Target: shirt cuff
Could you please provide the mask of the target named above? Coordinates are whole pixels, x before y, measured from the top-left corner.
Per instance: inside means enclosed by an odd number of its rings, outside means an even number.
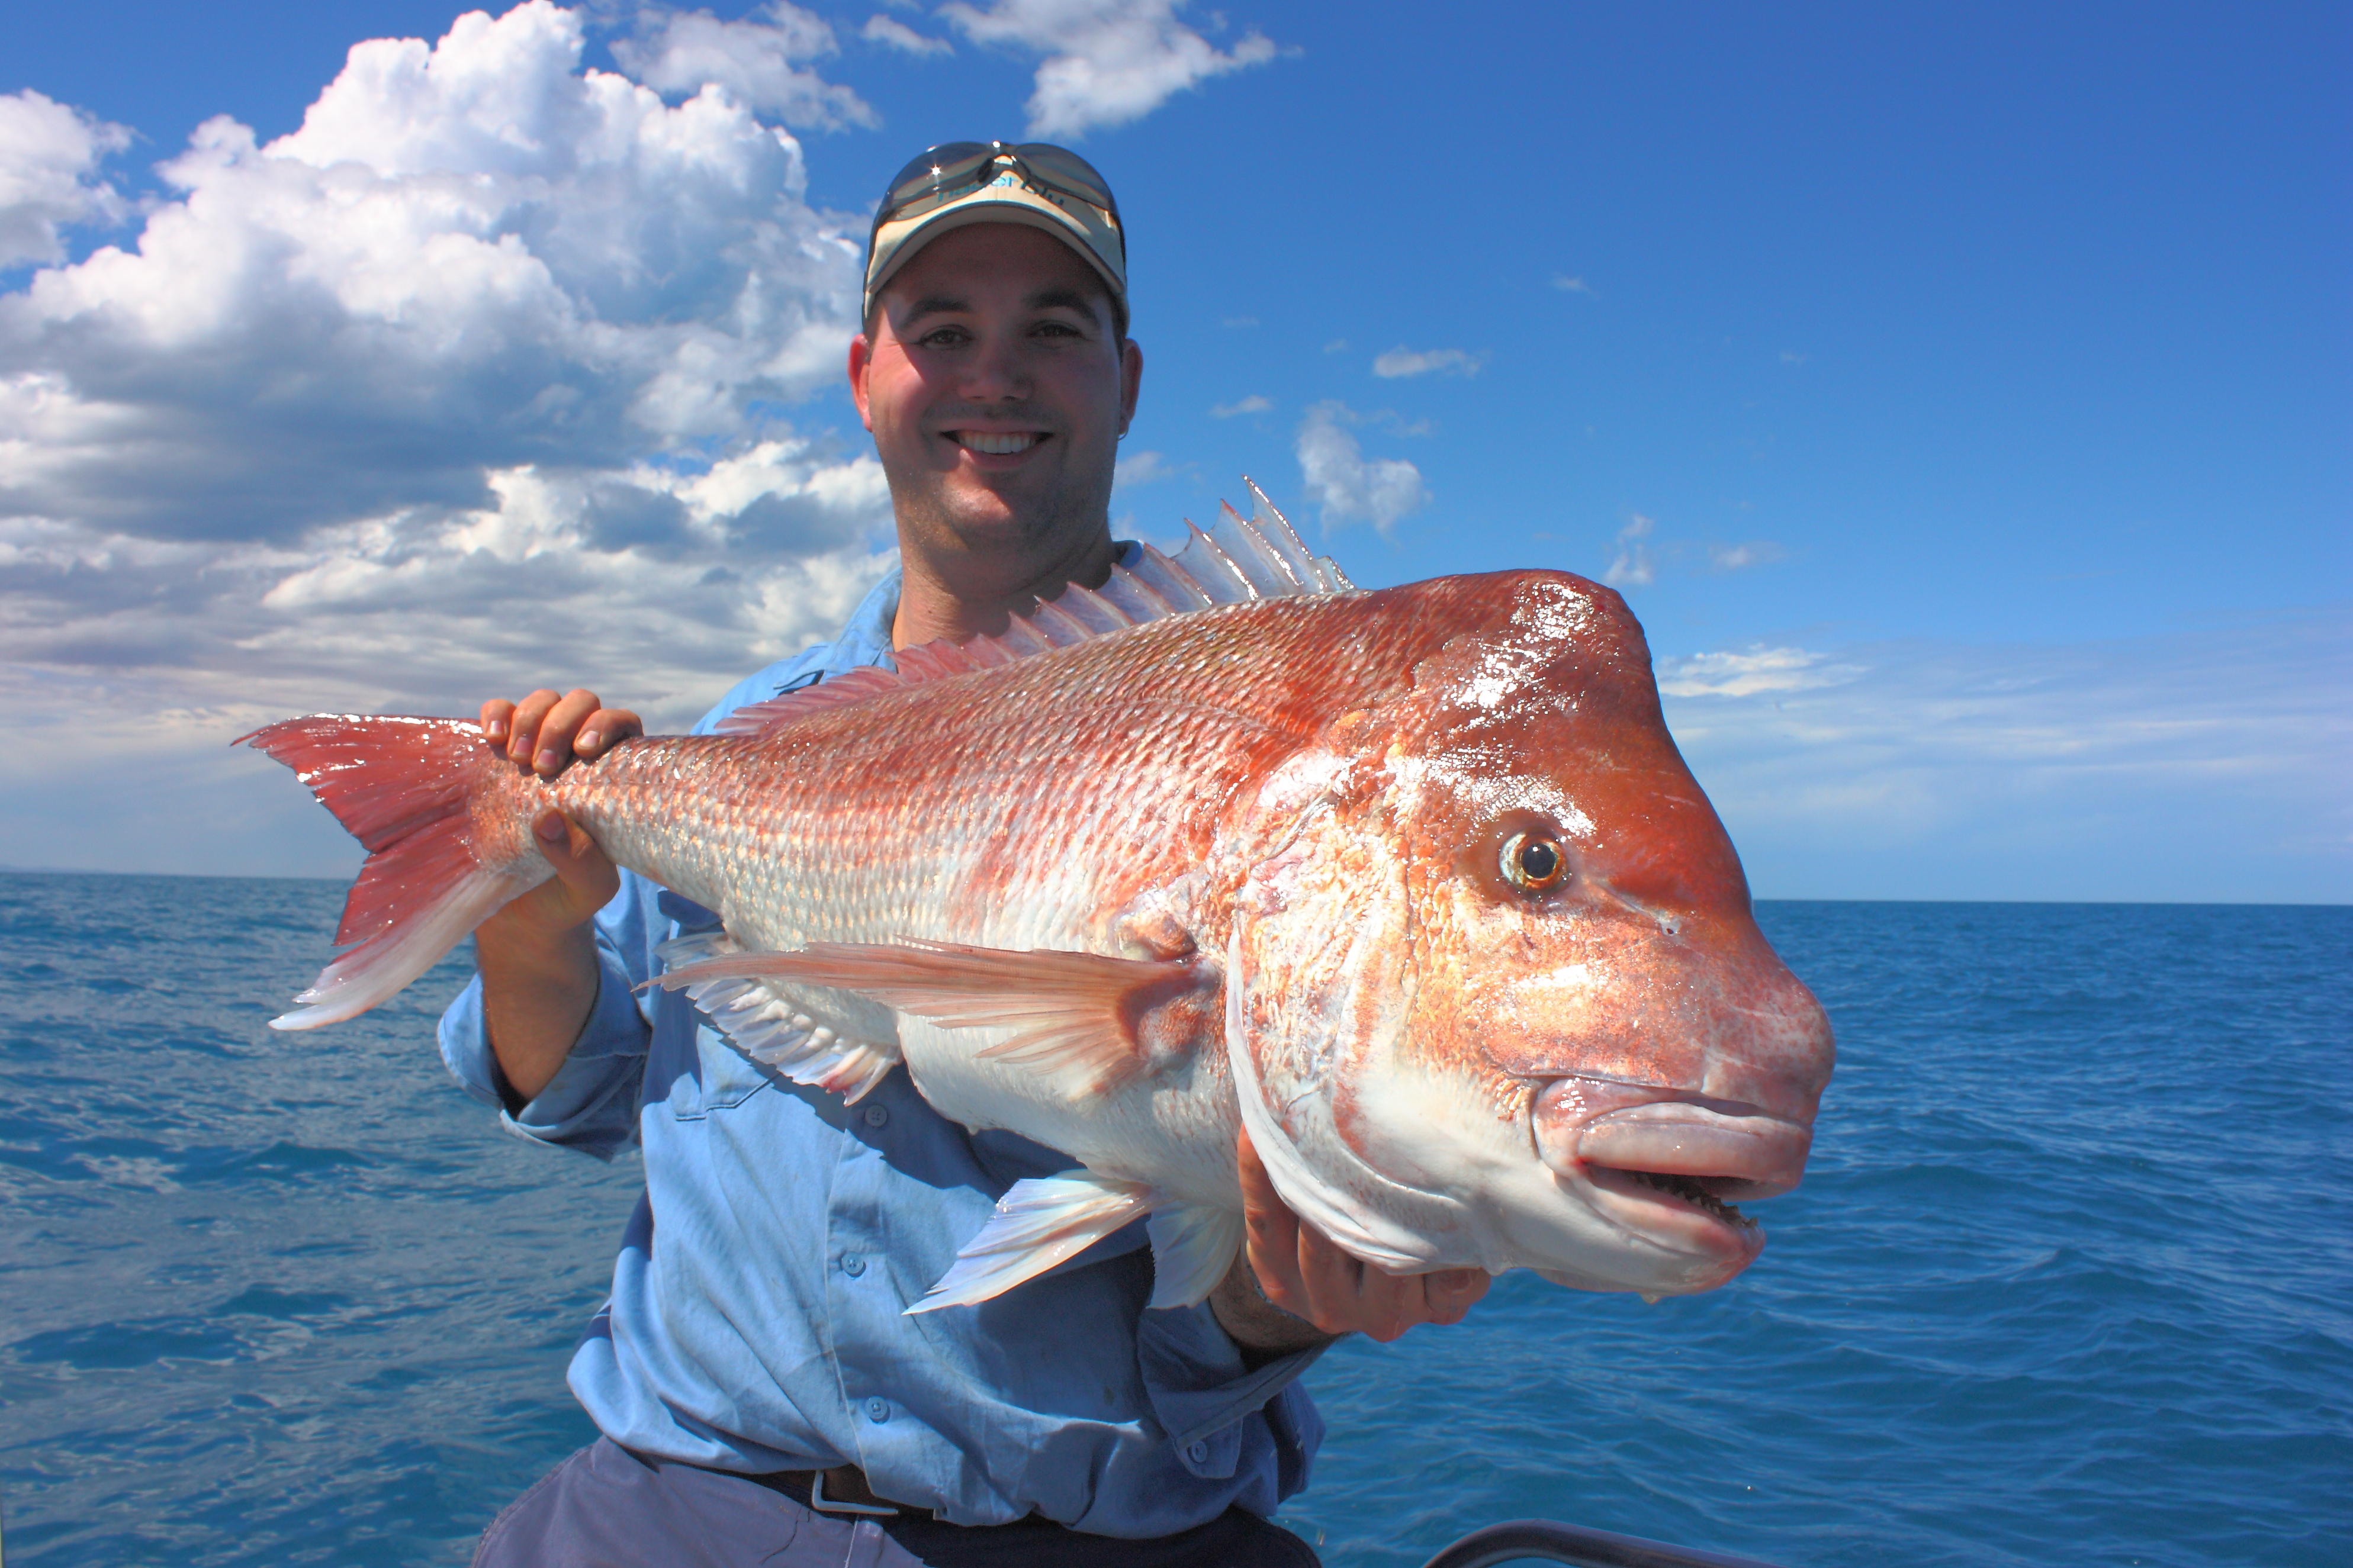
[[[478,973],[443,1016],[438,1035],[444,1063],[472,1099],[500,1108],[504,1129],[533,1142],[557,1144],[609,1160],[635,1138],[638,1094],[647,1049],[647,1026],[619,960],[600,942],[598,992],[587,1020],[555,1076],[535,1096],[524,1100],[508,1082],[491,1047],[482,1014],[481,982]]]
[[[1145,1311],[1137,1332],[1142,1379],[1155,1414],[1188,1472],[1207,1479],[1233,1477],[1244,1453],[1250,1417],[1283,1394],[1328,1346],[1323,1343],[1246,1371],[1240,1352],[1204,1302],[1190,1309]],[[1276,1424],[1276,1444],[1303,1445],[1301,1413],[1285,1411],[1293,1419]],[[1312,1406],[1302,1402],[1305,1422],[1314,1422]],[[1296,1467],[1303,1472],[1305,1453],[1294,1457]]]

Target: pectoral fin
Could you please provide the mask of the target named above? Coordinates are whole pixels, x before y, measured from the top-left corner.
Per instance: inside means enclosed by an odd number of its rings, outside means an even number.
[[[909,1315],[984,1301],[1060,1264],[1154,1208],[1157,1194],[1146,1185],[1082,1172],[1073,1175],[1028,1179],[1016,1183],[999,1201],[991,1220],[959,1251],[956,1261],[923,1299],[906,1310]]]
[[[1134,960],[1075,952],[1000,950],[949,943],[911,942],[890,944],[817,942],[796,953],[740,953],[687,964],[661,977],[664,986],[696,985],[722,979],[775,978],[855,992],[899,1010],[956,1027],[1004,1027],[1017,1032],[977,1054],[1051,1073],[1074,1072],[1082,1092],[1105,1092],[1143,1074],[1162,1071],[1182,1058],[1209,1030],[1217,974],[1192,958],[1165,961]]]
[[[1244,1242],[1244,1216],[1240,1211],[1194,1205],[1172,1204],[1154,1210],[1147,1226],[1155,1268],[1155,1289],[1148,1306],[1155,1309],[1189,1307],[1206,1299],[1229,1270]]]

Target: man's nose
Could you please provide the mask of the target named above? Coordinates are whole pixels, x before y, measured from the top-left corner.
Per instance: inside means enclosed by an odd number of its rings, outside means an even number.
[[[1022,400],[1029,395],[1029,380],[1016,341],[993,335],[978,343],[964,363],[960,395],[975,400],[996,401]]]

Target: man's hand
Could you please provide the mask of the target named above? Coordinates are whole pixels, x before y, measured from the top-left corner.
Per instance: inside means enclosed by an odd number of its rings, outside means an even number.
[[[1237,1152],[1244,1196],[1247,1241],[1244,1255],[1209,1299],[1222,1327],[1248,1351],[1286,1354],[1356,1331],[1382,1342],[1393,1342],[1419,1323],[1457,1323],[1487,1291],[1492,1278],[1482,1269],[1451,1269],[1419,1275],[1393,1276],[1356,1259],[1297,1216],[1281,1199],[1245,1131],[1238,1135]]]
[[[563,695],[543,688],[516,703],[494,699],[482,703],[478,723],[491,742],[503,742],[507,756],[552,779],[574,760],[592,760],[623,740],[644,733],[639,718],[633,710],[606,708],[596,693],[579,688]]]
[[[534,841],[555,872],[554,878],[512,900],[476,931],[477,963],[482,977],[485,1023],[501,1071],[517,1096],[528,1100],[553,1080],[595,1005],[599,977],[594,939],[587,923],[618,889],[618,872],[586,832],[551,807],[533,819]],[[590,760],[643,729],[634,711],[605,708],[595,693],[580,689],[563,696],[543,689],[516,703],[495,699],[481,705],[479,722],[487,738],[543,777],[554,778],[575,760]]]

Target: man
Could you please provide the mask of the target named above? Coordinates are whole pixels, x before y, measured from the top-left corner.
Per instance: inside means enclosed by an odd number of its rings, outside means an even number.
[[[1135,1226],[982,1308],[902,1316],[1014,1181],[1069,1167],[1065,1158],[1007,1133],[973,1133],[937,1116],[898,1072],[860,1105],[766,1076],[700,1020],[682,994],[634,991],[658,966],[654,946],[716,917],[613,867],[579,829],[551,810],[534,826],[557,879],[515,900],[477,931],[479,977],[443,1019],[443,1052],[453,1071],[522,1135],[607,1156],[634,1136],[643,1144],[647,1187],[624,1237],[611,1300],[575,1352],[569,1382],[606,1437],[562,1464],[487,1531],[477,1563],[1313,1563],[1313,1552],[1262,1517],[1303,1483],[1321,1426],[1295,1378],[1334,1336],[1458,1321],[1487,1284],[1472,1271],[1395,1279],[1357,1264],[1285,1210],[1245,1142],[1240,1152],[1250,1205],[1248,1253],[1202,1308],[1149,1312],[1150,1257]],[[1010,614],[1074,581],[1098,585],[1123,552],[1107,529],[1114,451],[1134,412],[1143,358],[1127,328],[1124,238],[1113,195],[1089,164],[1051,146],[963,143],[931,149],[892,183],[871,235],[863,326],[847,358],[851,392],[889,478],[902,561],[836,638],[739,684],[704,721],[933,639],[1002,631]],[[549,775],[639,731],[635,715],[580,690],[484,704],[482,725],[518,761]]]

